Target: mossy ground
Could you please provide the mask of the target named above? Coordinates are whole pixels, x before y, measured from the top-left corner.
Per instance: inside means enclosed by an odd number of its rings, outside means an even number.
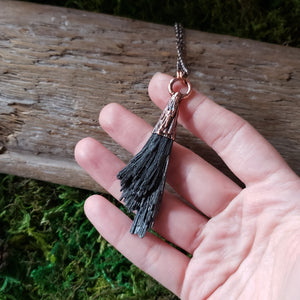
[[[103,239],[84,216],[83,207],[84,200],[91,192],[2,174],[0,174],[0,299],[128,299],[175,299],[177,298],[133,265]],[[103,0],[62,0],[35,1],[36,2],[64,6],[130,17],[158,23],[173,24],[175,20],[182,22],[184,26],[205,31],[227,34],[291,46],[300,47],[300,0],[244,0],[234,1],[208,0],[189,1],[185,0],[173,1],[145,0],[141,1]],[[111,198],[114,203],[118,205],[116,201]]]
[[[1,174],[0,180],[0,299],[76,299],[80,300],[87,299],[176,299],[173,295],[133,265],[101,237],[86,218],[83,211],[84,199],[91,193],[87,191]]]

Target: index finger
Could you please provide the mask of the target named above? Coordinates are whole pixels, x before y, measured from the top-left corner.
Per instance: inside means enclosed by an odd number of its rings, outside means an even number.
[[[249,184],[266,179],[269,176],[279,171],[284,172],[288,175],[294,174],[284,160],[274,148],[271,144],[266,141],[251,125],[239,116],[220,106],[207,97],[194,90],[189,98],[181,102],[179,112],[179,122],[196,136],[200,138],[216,151],[227,165],[245,184]],[[168,85],[172,77],[164,74],[158,73],[152,79],[149,85],[149,94],[153,102],[161,108],[165,106],[170,96],[168,92]]]

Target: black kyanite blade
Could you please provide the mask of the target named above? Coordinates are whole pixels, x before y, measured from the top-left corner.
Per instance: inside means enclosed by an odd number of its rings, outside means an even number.
[[[136,213],[130,232],[137,235],[142,238],[146,234],[147,230],[151,229],[154,223],[154,220],[158,212],[163,195],[170,153],[172,148],[173,140],[167,137],[152,133],[152,135],[139,153],[131,159],[127,166],[118,173],[117,177],[121,182],[121,187],[122,195],[120,200],[124,200],[125,205],[129,211]]]

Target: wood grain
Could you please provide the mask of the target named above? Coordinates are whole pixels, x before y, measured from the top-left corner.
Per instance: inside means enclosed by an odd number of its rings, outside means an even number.
[[[174,49],[175,41],[172,27],[148,23],[100,14],[14,1],[0,1],[0,172],[14,174],[94,190],[102,190],[75,162],[73,156],[74,146],[82,137],[93,136],[126,162],[131,156],[108,137],[98,124],[98,114],[101,108],[111,102],[118,102],[154,125],[160,113],[147,97],[147,85],[153,74],[158,71],[174,74],[176,54]],[[187,30],[187,57],[191,71],[190,79],[194,88],[200,90],[220,104],[242,116],[255,126],[280,152],[296,172],[300,174],[299,152],[300,148],[300,49],[269,44],[226,36]],[[226,173],[229,172],[216,154],[200,141],[194,138],[182,128],[178,128],[177,141],[192,149]]]

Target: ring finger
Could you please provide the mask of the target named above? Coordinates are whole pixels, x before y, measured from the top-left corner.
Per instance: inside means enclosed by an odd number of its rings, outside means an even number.
[[[192,253],[197,245],[197,239],[207,221],[206,217],[200,214],[181,201],[175,196],[167,192],[165,192],[160,211],[155,221],[154,230],[168,240],[190,253]],[[116,198],[120,198],[120,182],[116,178],[116,174],[124,167],[124,163],[96,140],[89,138],[87,138],[80,141],[77,145],[75,151],[75,156],[78,163],[88,172],[91,177]]]

